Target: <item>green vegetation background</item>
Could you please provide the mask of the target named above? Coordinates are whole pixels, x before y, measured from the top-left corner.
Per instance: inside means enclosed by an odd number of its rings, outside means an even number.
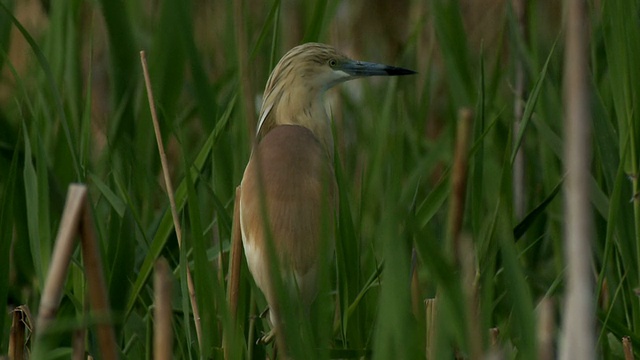
[[[152,308],[151,272],[156,258],[167,257],[174,272],[174,358],[220,358],[223,334],[231,335],[233,356],[261,358],[273,351],[253,343],[269,325],[256,317],[266,304],[244,267],[240,306],[241,332],[232,334],[226,295],[233,199],[249,154],[260,93],[275,62],[291,47],[305,41],[328,42],[354,58],[412,68],[420,73],[414,77],[357,80],[327,94],[335,124],[341,204],[335,266],[325,271],[325,292],[308,324],[319,341],[301,341],[296,353],[305,358],[370,356],[377,359],[424,357],[427,337],[424,300],[439,294],[435,344],[430,344],[435,358],[451,358],[453,351],[469,355],[472,339],[480,339],[482,351],[490,352],[490,328],[499,328],[499,348],[507,358],[537,358],[536,306],[543,298],[552,299],[555,324],[562,318],[565,258],[563,251],[563,8],[556,0],[529,0],[525,34],[521,34],[509,0],[363,1],[224,1],[0,0],[0,302],[7,305],[0,313],[0,355],[7,353],[11,309],[26,304],[36,315],[69,183],[82,181],[89,186],[118,341],[123,358],[151,358]],[[636,349],[640,349],[640,205],[638,179],[640,135],[640,1],[589,1],[589,15],[593,148],[591,204],[594,212],[593,277],[597,307],[597,348],[602,358],[622,358],[620,337],[629,336]],[[463,231],[471,242],[476,275],[470,288],[450,256],[447,212],[457,111],[469,107],[474,115]],[[52,358],[69,358],[72,331],[96,323],[85,311],[86,291],[80,254],[75,252],[54,334],[38,346]],[[178,250],[162,178],[138,54],[146,50],[161,123],[181,213],[186,247]],[[525,155],[525,214],[516,214],[513,208],[512,158],[518,147]],[[198,348],[184,280],[186,263],[193,269],[203,325],[204,347]],[[527,80],[523,98],[517,98],[514,86],[518,62]],[[525,104],[522,134],[513,133],[514,106]],[[469,310],[469,288],[475,290],[478,313]],[[92,331],[86,340],[89,353],[99,353]],[[416,277],[411,276],[415,251]]]

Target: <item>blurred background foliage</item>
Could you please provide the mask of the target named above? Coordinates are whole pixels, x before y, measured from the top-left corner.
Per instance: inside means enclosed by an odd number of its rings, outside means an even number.
[[[152,291],[149,273],[159,256],[168,258],[175,275],[174,310],[175,358],[221,358],[223,333],[232,337],[231,354],[239,359],[272,356],[274,349],[253,344],[269,326],[257,317],[266,304],[244,267],[239,313],[240,333],[231,332],[226,294],[234,194],[249,155],[263,87],[274,64],[291,47],[310,40],[332,44],[350,57],[415,69],[418,75],[396,79],[375,78],[351,82],[329,92],[326,98],[335,126],[341,207],[335,266],[325,273],[326,288],[309,323],[319,339],[300,351],[307,358],[420,358],[428,351],[432,358],[473,357],[474,349],[511,358],[537,358],[543,334],[557,338],[562,301],[565,258],[563,253],[562,150],[563,11],[561,1],[528,0],[523,18],[512,1],[502,0],[210,1],[0,0],[0,301],[7,306],[0,313],[0,355],[7,352],[10,323],[9,311],[25,304],[36,314],[69,183],[88,183],[120,351],[124,358],[151,358]],[[589,1],[589,16],[593,141],[592,203],[594,215],[593,272],[598,312],[598,353],[604,358],[622,358],[621,337],[627,335],[640,350],[640,304],[637,296],[640,277],[640,205],[638,180],[640,77],[639,1]],[[452,192],[450,184],[458,111],[464,107],[474,111],[463,227],[469,270],[464,272],[451,255],[448,209]],[[96,322],[86,311],[81,255],[77,252],[71,267],[55,331],[44,345],[52,357],[69,358],[72,332]],[[181,212],[186,246],[180,252],[173,230],[138,57],[139,50],[146,50],[165,144]],[[188,306],[184,266],[192,266],[206,339],[200,350]],[[513,156],[518,148],[524,156],[523,212],[514,210]],[[551,301],[551,326],[539,326],[536,309],[543,298]],[[437,318],[427,323],[424,301],[438,293]],[[88,353],[98,354],[92,331],[85,338]],[[514,131],[514,117],[522,117],[522,135]],[[191,249],[206,249],[206,264]]]

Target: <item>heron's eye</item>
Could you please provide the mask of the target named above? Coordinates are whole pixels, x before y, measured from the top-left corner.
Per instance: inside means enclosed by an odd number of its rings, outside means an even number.
[[[330,59],[328,63],[331,68],[332,66],[332,68],[336,66],[337,66],[337,60],[333,59]]]

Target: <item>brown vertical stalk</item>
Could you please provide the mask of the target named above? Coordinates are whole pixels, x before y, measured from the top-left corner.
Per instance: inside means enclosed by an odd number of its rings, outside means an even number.
[[[623,348],[625,359],[626,360],[634,360],[634,356],[633,351],[632,344],[629,336],[624,336],[622,339]]]
[[[499,340],[500,331],[499,328],[495,327],[490,329],[489,330],[490,334],[491,346],[493,349],[493,350],[497,351],[498,350]]]
[[[469,355],[471,359],[481,359],[483,356],[482,341],[483,335],[480,327],[481,323],[479,313],[477,291],[477,271],[476,258],[472,240],[469,236],[462,235],[459,243],[460,249],[461,270],[463,289],[466,300],[468,321],[467,322],[467,337],[469,341]]]
[[[525,208],[525,162],[524,153],[521,145],[516,154],[513,165],[513,198],[515,215],[518,220],[524,218]],[[515,55],[515,69],[514,90],[515,94],[514,107],[514,119],[513,130],[514,138],[519,133],[524,110],[525,80],[524,62],[520,53],[515,49],[512,50]],[[523,40],[526,40],[526,16],[527,0],[512,0],[512,6],[517,23],[517,30]]]
[[[31,319],[30,312],[27,306],[23,305],[18,307],[12,311],[12,323],[10,331],[9,348],[8,355],[10,360],[22,360],[27,358],[25,355],[25,348],[27,341],[27,330],[31,331]]]
[[[72,360],[85,360],[85,338],[86,332],[84,328],[73,331],[72,343]]]
[[[459,110],[458,115],[456,138],[451,176],[452,181],[451,194],[448,216],[447,238],[449,242],[448,250],[457,268],[462,264],[461,254],[460,235],[464,218],[464,208],[466,195],[468,156],[468,149],[469,137],[473,115],[471,111],[465,108]],[[438,299],[441,290],[439,287],[435,298]],[[434,352],[433,345],[429,351]],[[433,336],[429,335],[430,339],[433,340]]]
[[[489,333],[490,345],[488,350],[481,359],[490,360],[500,360],[505,359],[504,353],[500,347],[499,337],[500,333],[499,329],[496,327],[489,329]]]
[[[143,71],[150,109],[153,124],[159,152],[167,194],[170,202],[170,207],[179,248],[182,248],[182,233],[175,200],[173,187],[169,172],[167,161],[155,107],[155,102],[148,70],[145,51],[141,51],[140,54]],[[187,283],[191,306],[193,311],[194,319],[199,346],[201,349],[202,343],[202,330],[198,307],[195,296],[195,289],[190,269],[187,264],[185,264],[187,275]]]
[[[80,230],[83,260],[89,293],[89,297],[92,311],[103,319],[100,323],[96,325],[98,340],[103,359],[109,360],[118,358],[118,352],[117,345],[113,328],[108,319],[110,307],[105,283],[104,279],[99,247],[95,233],[91,211],[86,195],[83,196],[82,219],[80,226]],[[85,185],[70,185],[70,192],[74,191],[82,191],[85,195],[87,191]]]
[[[449,238],[451,242],[451,249],[455,263],[460,265],[459,242],[460,234],[464,217],[464,207],[466,195],[469,137],[473,115],[470,109],[461,109],[458,114],[458,123],[454,156],[454,161],[452,171],[452,182],[451,199],[448,216],[449,220]]]
[[[539,304],[537,310],[537,326],[538,360],[554,360],[554,340],[555,326],[553,314],[553,303],[551,299],[544,297]]]
[[[580,359],[587,360],[595,358],[595,336],[594,331],[595,321],[593,311],[594,300],[592,291],[591,260],[591,240],[592,236],[591,207],[589,197],[590,164],[591,160],[589,97],[588,38],[586,10],[586,0],[566,0],[566,45],[564,71],[565,139],[564,160],[567,177],[565,192],[565,252],[567,260],[566,285],[563,326],[563,337],[560,344],[560,359]]]
[[[172,343],[173,339],[172,326],[172,310],[171,306],[172,284],[171,271],[165,258],[159,258],[155,265],[154,286],[155,307],[154,312],[155,325],[154,334],[154,360],[168,360],[172,359]]]

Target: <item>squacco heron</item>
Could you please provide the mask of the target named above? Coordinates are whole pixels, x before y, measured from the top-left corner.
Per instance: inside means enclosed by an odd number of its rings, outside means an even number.
[[[333,240],[333,224],[336,208],[337,189],[333,171],[333,139],[330,120],[325,111],[322,96],[326,90],[342,82],[366,76],[393,76],[414,74],[414,71],[380,64],[351,60],[330,46],[317,43],[307,43],[294,48],[284,55],[271,73],[265,89],[254,146],[241,183],[239,213],[243,244],[249,269],[257,285],[264,294],[270,308],[269,312],[273,330],[264,340],[270,339],[282,324],[282,312],[270,273],[270,259],[277,258],[282,278],[290,293],[294,290],[302,308],[308,310],[317,293],[318,267],[330,258],[321,254],[322,236],[328,232]],[[274,251],[270,252],[267,241],[272,241]]]

